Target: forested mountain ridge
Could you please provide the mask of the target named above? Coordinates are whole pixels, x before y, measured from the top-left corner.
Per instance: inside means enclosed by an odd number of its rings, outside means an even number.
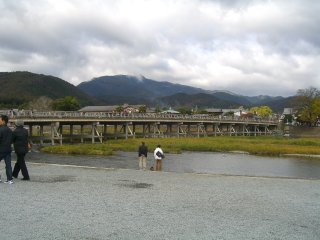
[[[168,96],[178,93],[194,94],[201,92],[209,92],[202,89],[179,84],[174,84],[166,81],[162,82],[157,81],[153,80],[143,77],[139,77],[124,75],[116,75],[114,76],[104,76],[92,79],[93,80],[80,83],[77,87],[88,94],[102,100],[108,100],[106,96],[136,97],[143,98],[149,101],[155,99],[159,97]]]
[[[106,76],[99,77],[75,86],[57,77],[46,75],[20,71],[22,72],[0,72],[0,108],[11,108],[20,106],[36,99],[40,97],[45,96],[53,100],[68,96],[72,96],[77,98],[81,106],[96,105],[121,105],[125,103],[132,104],[144,104],[150,107],[154,107],[158,106],[163,107],[183,107],[192,108],[196,107],[201,108],[225,108],[248,107],[264,105],[270,106],[275,112],[281,112],[284,107],[289,107],[290,98],[263,96],[256,96],[252,97],[244,96],[225,91],[212,91],[179,84],[175,84],[168,82],[161,82],[143,77],[137,77],[124,75]]]
[[[242,106],[247,107],[263,105],[268,105],[268,103],[272,101],[275,111],[282,111],[285,106],[285,102],[283,97],[259,96],[250,97],[236,94],[226,91],[211,91],[179,84],[175,84],[168,82],[160,82],[143,77],[139,77],[123,75],[117,75],[113,76],[104,76],[92,79],[91,81],[82,82],[77,87],[89,95],[93,96],[103,102],[110,104],[121,104],[125,103],[134,104],[146,104],[154,106],[163,106],[167,105],[178,107],[188,107],[197,105],[197,107],[232,108]],[[280,105],[275,103],[280,100]]]
[[[0,72],[0,104],[3,106],[9,106],[13,107],[18,106],[25,103],[33,100],[39,97],[44,96],[53,99],[61,98],[67,96],[73,96],[77,98],[82,105],[93,104],[99,103],[94,98],[86,94],[73,85],[59,78],[52,76],[20,71],[22,72]]]

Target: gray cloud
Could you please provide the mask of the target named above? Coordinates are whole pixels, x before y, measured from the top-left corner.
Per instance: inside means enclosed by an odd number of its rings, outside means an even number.
[[[318,28],[320,21],[320,2],[315,1],[255,0],[224,1],[218,0],[156,0],[152,1],[134,0],[105,1],[101,0],[80,0],[54,1],[18,0],[12,1],[0,0],[0,71],[12,71],[25,70],[57,76],[76,85],[98,76],[118,74],[140,75],[160,81],[169,81],[214,90],[219,89],[233,91],[240,94],[251,95],[265,94],[286,96],[295,94],[297,89],[312,86],[320,88],[320,72],[318,67],[320,63],[320,35]]]

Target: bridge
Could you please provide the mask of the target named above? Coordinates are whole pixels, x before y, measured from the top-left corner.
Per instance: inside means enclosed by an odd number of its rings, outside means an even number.
[[[79,112],[57,111],[42,112],[30,111],[21,111],[17,112],[9,111],[1,111],[1,114],[5,114],[9,116],[9,126],[14,128],[14,124],[17,119],[23,120],[26,127],[28,128],[30,137],[33,142],[38,142],[42,145],[48,142],[53,145],[65,142],[71,143],[80,142],[102,143],[108,139],[129,138],[141,137],[142,138],[192,137],[213,136],[247,136],[272,135],[278,128],[278,119],[272,119],[265,120],[261,119],[244,119],[229,117],[214,116],[207,114],[188,115],[180,114],[140,113],[125,114],[121,113],[91,112]]]

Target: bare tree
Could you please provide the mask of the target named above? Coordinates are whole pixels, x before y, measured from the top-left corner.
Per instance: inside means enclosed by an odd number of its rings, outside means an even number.
[[[51,98],[44,96],[42,96],[30,102],[29,103],[29,108],[34,110],[41,111],[51,111],[52,109],[52,104],[53,100]]]
[[[320,114],[320,92],[317,88],[313,87],[310,87],[306,89],[300,89],[297,91],[297,95],[295,100],[295,104],[298,110],[298,119],[297,119],[300,123],[308,125],[308,126],[312,126],[316,125],[317,121],[319,120]]]

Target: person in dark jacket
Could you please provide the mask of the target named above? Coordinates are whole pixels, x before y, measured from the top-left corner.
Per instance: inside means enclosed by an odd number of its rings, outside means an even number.
[[[12,141],[17,158],[17,160],[15,164],[14,169],[12,174],[14,178],[17,178],[20,171],[20,169],[23,176],[22,180],[30,180],[30,179],[25,161],[24,157],[25,157],[29,150],[28,145],[29,141],[28,140],[28,131],[22,126],[24,125],[23,121],[19,120],[17,120],[15,124],[16,124],[16,128],[13,132],[12,137]]]
[[[142,170],[146,170],[147,157],[148,149],[144,142],[143,141],[139,147],[138,151],[139,161],[139,169]]]
[[[11,150],[12,137],[12,133],[11,129],[7,126],[8,120],[8,116],[4,115],[1,115],[0,118],[0,162],[3,158],[5,162],[5,164],[7,179],[5,182],[6,183],[12,184],[13,183],[12,174],[11,157],[11,153],[12,149]]]

